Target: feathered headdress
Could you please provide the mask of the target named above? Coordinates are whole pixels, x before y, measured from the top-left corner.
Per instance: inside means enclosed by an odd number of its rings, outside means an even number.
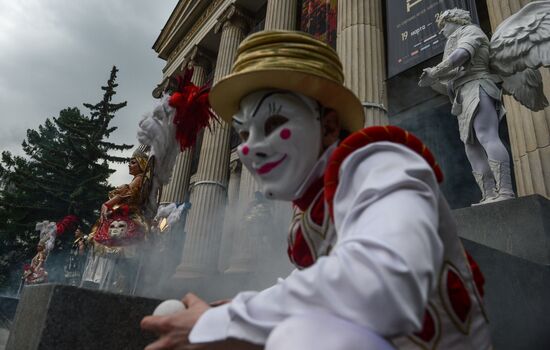
[[[209,126],[211,120],[217,120],[216,116],[212,111],[208,99],[208,94],[210,89],[209,84],[199,87],[190,82],[193,74],[193,68],[187,68],[183,76],[178,76],[177,79],[178,88],[171,96],[169,100],[169,105],[177,110],[173,121],[176,126],[176,138],[180,145],[181,151],[191,147],[195,144],[197,136],[201,129]]]

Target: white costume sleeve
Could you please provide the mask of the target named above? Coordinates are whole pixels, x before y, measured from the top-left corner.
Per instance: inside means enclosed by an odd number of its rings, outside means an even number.
[[[406,334],[420,329],[424,310],[429,294],[435,286],[438,272],[442,263],[443,247],[438,235],[438,186],[432,171],[426,161],[406,147],[388,142],[378,142],[356,151],[345,160],[340,170],[340,179],[334,201],[334,216],[338,239],[329,256],[321,257],[309,268],[294,271],[284,280],[272,287],[261,292],[246,292],[238,294],[230,304],[207,311],[199,320],[190,334],[191,343],[206,342],[232,337],[263,345],[272,329],[287,317],[307,313],[328,313],[365,327],[385,337]]]

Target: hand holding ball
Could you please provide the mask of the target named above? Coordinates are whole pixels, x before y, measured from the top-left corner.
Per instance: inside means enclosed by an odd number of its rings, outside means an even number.
[[[173,299],[168,299],[170,300],[166,300],[158,305],[155,309],[153,313],[153,316],[164,316],[172,314],[180,311],[186,309],[185,305],[179,300]]]

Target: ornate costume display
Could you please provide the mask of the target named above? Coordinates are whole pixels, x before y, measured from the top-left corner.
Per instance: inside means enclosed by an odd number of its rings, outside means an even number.
[[[169,183],[178,153],[195,145],[197,134],[204,128],[209,126],[211,121],[217,119],[210,109],[208,101],[208,93],[209,89],[207,86],[199,87],[191,83],[192,69],[187,69],[183,75],[176,78],[177,87],[175,91],[162,97],[159,104],[140,121],[137,136],[139,143],[150,146],[150,156],[155,158],[155,165],[151,175],[151,187],[150,194],[145,211],[148,216],[153,217],[157,214],[157,192],[165,185]]]
[[[86,254],[86,243],[87,237],[85,237],[79,227],[75,232],[75,238],[73,242],[70,250],[68,259],[64,269],[66,282],[70,285],[76,286],[80,285],[82,277],[82,272],[83,272]]]
[[[49,254],[54,247],[56,238],[74,227],[79,219],[73,215],[68,215],[60,221],[56,223],[45,220],[37,223],[35,228],[39,233],[40,240],[37,246],[37,253],[31,261],[31,263],[24,266],[24,271],[22,279],[25,284],[38,284],[48,282],[48,273],[45,268],[46,261]]]
[[[239,157],[257,180],[265,197],[293,201],[294,217],[290,228],[288,254],[296,269],[285,279],[264,291],[239,293],[230,303],[209,309],[199,319],[188,337],[192,343],[211,342],[233,337],[264,346],[269,350],[299,348],[347,350],[372,347],[378,349],[491,349],[491,343],[488,326],[481,299],[483,279],[473,260],[469,261],[458,237],[451,212],[437,184],[444,176],[430,151],[414,135],[395,127],[376,127],[363,129],[363,109],[357,97],[343,85],[342,67],[337,54],[327,45],[299,32],[267,31],[251,35],[240,45],[232,73],[213,87],[210,97],[212,106],[219,116],[233,125],[244,141],[238,146]],[[353,133],[343,141],[338,141],[339,125]]]
[[[159,193],[163,186],[169,183],[178,152],[194,146],[198,132],[209,125],[210,121],[216,119],[208,104],[208,86],[198,87],[190,82],[193,70],[188,68],[182,76],[178,76],[174,81],[172,94],[162,96],[159,104],[140,121],[137,135],[138,141],[149,149],[149,155],[135,153],[131,161],[137,162],[139,166],[131,183],[117,188],[109,194],[109,200],[102,206],[102,216],[89,235],[93,240],[92,253],[89,257],[83,277],[83,285],[91,283],[99,288],[127,292],[131,284],[130,280],[135,278],[135,272],[138,244],[149,230],[149,223],[157,214]],[[176,223],[184,207],[180,207],[165,219]]]
[[[482,197],[479,204],[483,204],[515,197],[512,186],[509,154],[499,138],[498,131],[498,123],[505,114],[501,99],[502,92],[513,95],[517,100],[531,110],[538,111],[549,105],[543,92],[541,75],[536,69],[542,66],[550,66],[550,60],[546,53],[550,47],[550,38],[548,34],[550,27],[550,3],[546,1],[536,1],[530,3],[500,24],[490,40],[477,25],[472,24],[469,12],[461,9],[445,10],[438,18],[438,23],[447,39],[442,62],[435,67],[425,68],[419,82],[419,86],[431,86],[438,91],[448,94],[452,103],[452,114],[457,116],[460,136],[465,145],[466,154],[471,164],[474,177],[481,191]]]
[[[37,247],[37,253],[31,261],[30,265],[25,265],[24,268],[23,279],[25,284],[37,284],[44,283],[48,281],[48,274],[44,267],[45,262],[47,258],[47,254],[45,251],[45,243],[39,243]]]
[[[103,204],[100,218],[92,228],[87,240],[92,243],[82,278],[82,285],[117,292],[131,292],[134,282],[137,277],[139,261],[139,245],[144,239],[149,229],[148,224],[143,212],[145,202],[148,197],[148,191],[146,187],[151,185],[149,181],[150,175],[149,158],[142,148],[138,148],[131,158],[129,167],[130,174],[134,176],[130,183],[118,187],[109,193],[109,200]]]

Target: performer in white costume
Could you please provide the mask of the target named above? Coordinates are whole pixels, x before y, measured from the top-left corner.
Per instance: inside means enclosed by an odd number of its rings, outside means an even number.
[[[293,201],[295,213],[290,229],[288,255],[297,268],[289,276],[263,292],[241,292],[229,303],[214,308],[190,293],[183,300],[188,309],[168,316],[151,316],[143,319],[141,328],[158,333],[161,337],[145,349],[264,349],[273,350],[314,349],[318,350],[401,349],[491,349],[491,342],[487,322],[481,299],[482,276],[468,259],[457,235],[451,212],[438,187],[443,175],[429,150],[414,136],[394,126],[363,128],[363,108],[358,98],[343,85],[342,67],[336,52],[329,46],[301,32],[267,31],[251,35],[240,45],[232,73],[214,86],[210,94],[211,106],[222,119],[232,123],[243,140],[237,151],[243,163],[256,178],[266,198]],[[344,140],[338,140],[342,128],[353,133]]]
[[[447,39],[442,62],[436,66],[425,69],[419,81],[419,86],[432,86],[435,90],[449,95],[452,103],[452,114],[457,116],[460,134],[475,179],[481,191],[482,197],[478,205],[515,197],[512,185],[509,154],[499,137],[499,121],[506,115],[501,99],[502,92],[514,95],[517,100],[528,108],[537,111],[549,105],[542,90],[542,80],[539,72],[533,69],[550,64],[547,52],[550,39],[547,34],[550,27],[550,1],[540,1],[530,3],[499,26],[490,40],[477,25],[472,24],[469,12],[458,8],[444,11],[438,18],[437,22],[443,34]]]

